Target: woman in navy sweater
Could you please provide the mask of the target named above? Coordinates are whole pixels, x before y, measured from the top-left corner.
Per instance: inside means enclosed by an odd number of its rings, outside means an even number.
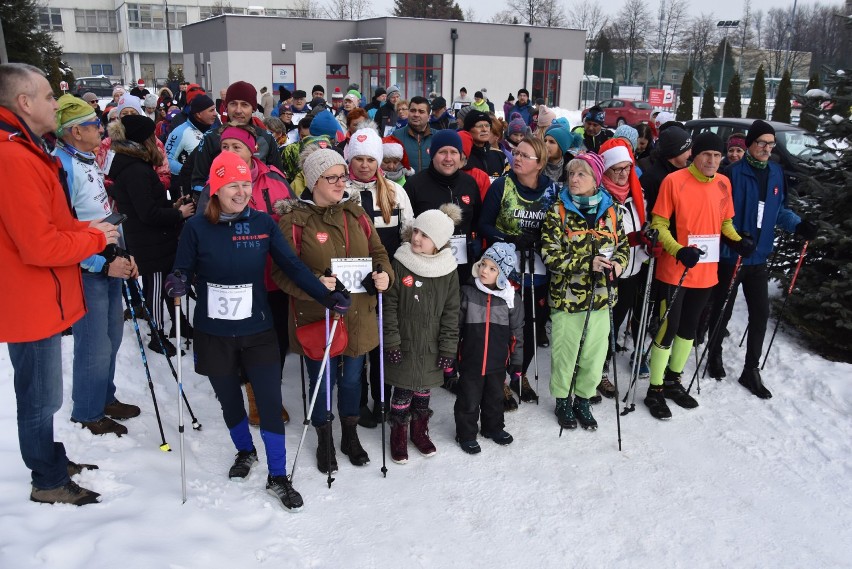
[[[224,418],[237,452],[236,459],[228,475],[233,479],[247,477],[258,457],[250,432],[240,385],[240,374],[245,373],[257,396],[261,435],[266,449],[268,469],[267,490],[279,499],[285,508],[292,511],[300,510],[303,501],[286,476],[286,458],[284,424],[281,415],[281,381],[278,344],[264,284],[266,260],[269,255],[301,289],[328,308],[344,313],[350,304],[348,297],[329,289],[295,256],[272,218],[248,207],[252,192],[250,168],[236,153],[222,152],[212,163],[209,182],[211,197],[202,216],[195,216],[187,223],[181,236],[173,271],[166,279],[166,292],[172,297],[185,295],[187,279],[195,277],[198,295],[195,311],[195,371],[208,376],[222,408]]]

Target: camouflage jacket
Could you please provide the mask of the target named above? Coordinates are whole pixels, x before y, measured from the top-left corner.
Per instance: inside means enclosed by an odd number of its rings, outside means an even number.
[[[629,245],[624,232],[621,213],[615,208],[611,197],[604,191],[595,216],[595,223],[591,226],[573,203],[566,186],[561,192],[558,199],[546,214],[542,232],[542,259],[551,273],[549,303],[552,309],[575,313],[588,310],[588,297],[591,284],[591,263],[594,256],[609,254],[611,259],[625,268],[629,255]],[[607,307],[608,296],[603,273],[594,273],[594,302],[592,308],[596,310]],[[617,300],[616,289],[613,287],[613,306]]]

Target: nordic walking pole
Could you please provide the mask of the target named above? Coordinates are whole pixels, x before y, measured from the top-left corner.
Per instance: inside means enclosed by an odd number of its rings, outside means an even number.
[[[639,335],[634,347],[633,363],[631,367],[631,379],[622,402],[625,403],[625,409],[621,415],[625,415],[635,410],[635,387],[638,380],[639,373],[643,359],[642,355],[644,351],[644,344],[647,333],[652,284],[656,258],[652,255],[649,259],[639,323]],[[653,250],[658,240],[658,231],[650,228],[647,232],[650,249]],[[630,405],[627,404],[627,399],[633,391]]]
[[[299,359],[300,363],[300,370],[302,391],[303,405],[303,414],[306,421],[307,419],[307,403],[306,392],[305,373],[305,369],[304,356],[300,355]]]
[[[176,382],[178,381],[177,372],[171,360],[168,356],[162,338],[159,334],[153,334],[159,343],[161,352],[166,359],[172,374]],[[182,393],[183,400],[190,415],[192,422],[192,428],[195,430],[201,430],[202,426],[195,416],[184,391]],[[145,305],[145,301],[141,291],[136,288],[145,309],[148,314],[147,321],[152,330],[158,328],[157,324],[154,319],[152,311]],[[180,350],[180,343],[178,340],[178,350]],[[136,285],[136,281],[131,281]]]
[[[332,423],[331,402],[331,379],[330,364],[325,367],[326,391],[326,419],[328,423]],[[327,463],[328,465],[327,480],[329,490],[334,480],[332,476],[331,457],[333,439],[327,447]],[[326,342],[329,346],[331,341],[330,332],[330,310],[326,309],[325,319],[326,337]]]
[[[609,316],[610,330],[611,366],[614,381],[615,391],[615,398],[617,427],[618,447],[620,452],[622,449],[622,444],[620,422],[620,411],[618,389],[617,367],[616,356],[616,338],[617,332],[614,325],[613,305],[612,300],[613,295],[612,280],[614,276],[614,269],[604,270],[604,276],[606,283],[608,297],[607,300]]]
[[[569,404],[570,405],[579,369],[580,358],[587,335],[589,321],[594,301],[595,283],[594,273],[591,264],[593,262],[596,251],[592,252],[590,267],[589,303],[586,312],[575,362],[568,394]],[[560,424],[560,429],[559,436],[561,437],[564,427]]]
[[[309,414],[312,413],[319,393],[318,382],[313,392],[304,424],[303,431],[294,456],[294,460],[288,477],[292,484],[295,473],[300,451],[303,445],[310,422],[308,418]],[[317,377],[317,382],[321,381],[323,374],[329,363],[331,346],[340,317],[336,312],[333,320],[329,336],[326,342],[325,350]]]
[[[663,315],[660,320],[660,329],[666,322],[669,314],[680,292],[683,287],[683,283],[689,271],[689,267],[685,267],[677,285]],[[653,342],[642,356],[646,357],[649,355]]]
[[[386,458],[386,431],[385,422],[386,418],[385,405],[385,384],[384,361],[384,342],[383,335],[384,331],[383,322],[383,293],[379,291],[377,294],[378,300],[379,347],[379,362],[380,384],[380,400],[382,412],[381,416],[382,426],[381,424],[382,448],[382,465],[381,470],[383,477],[387,477]],[[376,271],[381,274],[382,270],[381,265],[377,265]]]
[[[765,354],[763,362],[760,369],[764,368],[770,352],[782,317],[788,300],[792,293],[808,247],[809,241],[805,241],[802,249],[786,295],[779,312],[770,342]]]
[[[537,330],[536,309],[535,286],[534,282],[535,272],[535,253],[532,249],[529,256],[530,266],[530,292],[532,312],[533,336],[533,356],[536,391],[536,404],[539,405],[538,388],[539,370],[537,356]],[[522,386],[522,381],[519,385],[519,399]]]
[[[159,448],[166,453],[172,451],[165,439],[163,427],[152,380],[138,323],[132,303],[128,287],[125,280],[122,284],[123,294],[132,318],[146,375],[149,389],[151,394],[159,430],[162,442]]]
[[[520,257],[521,275],[520,289],[521,293],[521,305],[525,307],[525,292],[526,268],[527,270],[526,261],[525,250],[519,250],[518,252]],[[522,392],[523,372],[518,384],[518,406],[522,405],[521,392]],[[534,305],[533,310],[534,312]]]
[[[186,482],[185,461],[184,438],[183,400],[181,397],[183,394],[182,371],[182,351],[179,346],[176,351],[177,377],[179,396],[178,398],[179,410],[178,416],[179,420],[180,447],[181,469],[182,491],[182,503],[186,503]],[[181,319],[178,317],[175,322],[177,339],[180,338]],[[174,304],[177,312],[180,314],[181,306],[180,296],[174,298]]]

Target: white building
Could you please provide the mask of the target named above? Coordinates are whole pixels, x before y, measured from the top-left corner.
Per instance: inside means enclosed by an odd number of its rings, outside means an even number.
[[[169,64],[169,39],[171,43],[172,65],[177,68],[183,68],[183,45],[180,26],[209,18],[214,12],[214,0],[178,0],[175,4],[145,0],[129,3],[119,0],[45,0],[40,11],[40,28],[51,32],[64,51],[64,60],[73,68],[75,76],[106,75],[127,85],[142,77],[148,85],[164,84]],[[230,13],[292,17],[305,15],[303,11],[290,9],[291,0],[227,0],[219,9]],[[165,30],[166,10],[168,8],[169,34]]]

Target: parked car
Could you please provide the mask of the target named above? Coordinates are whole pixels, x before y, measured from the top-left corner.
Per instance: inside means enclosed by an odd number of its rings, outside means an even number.
[[[773,121],[767,121],[775,129],[777,146],[772,150],[772,155],[780,163],[784,170],[790,186],[795,187],[798,183],[800,177],[807,174],[807,166],[822,168],[831,168],[838,162],[837,154],[821,153],[816,147],[818,143],[815,137],[809,132],[797,126]],[[711,131],[717,133],[724,141],[734,132],[747,133],[754,119],[732,118],[708,118],[692,120],[685,123],[686,129],[694,136],[702,132]]]
[[[111,98],[113,91],[113,84],[107,76],[102,75],[100,76],[84,77],[76,78],[72,89],[72,93],[79,96],[87,92],[92,92],[100,98]]]
[[[600,101],[597,105],[605,112],[605,126],[610,127],[616,127],[624,124],[633,125],[643,122],[649,122],[652,109],[651,105],[644,101],[637,101],[626,99],[617,98]],[[583,109],[584,116],[589,109]]]

